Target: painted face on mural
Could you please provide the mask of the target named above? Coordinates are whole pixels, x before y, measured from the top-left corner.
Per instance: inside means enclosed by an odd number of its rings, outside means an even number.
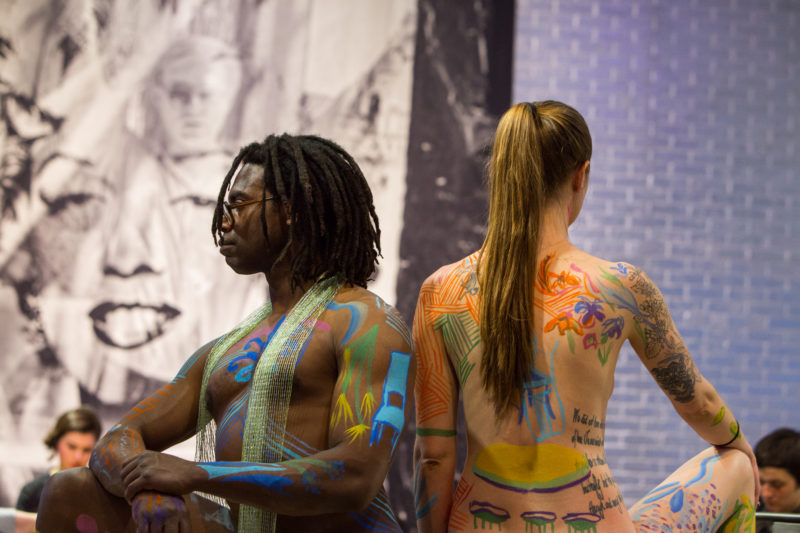
[[[180,157],[219,150],[219,136],[225,126],[238,94],[241,81],[241,66],[238,60],[228,48],[214,39],[195,37],[191,41],[179,42],[167,52],[157,68],[151,89],[148,94],[154,115],[152,119],[161,134],[159,140],[165,144],[161,148],[174,157]]]
[[[170,379],[194,349],[233,325],[261,299],[252,279],[234,275],[219,256],[210,233],[211,220],[220,184],[233,158],[221,148],[219,138],[236,96],[239,70],[228,56],[221,56],[218,42],[181,42],[165,54],[147,112],[151,115],[143,140],[127,133],[107,136],[99,156],[58,187],[39,186],[49,214],[37,224],[29,246],[41,273],[41,287],[36,303],[46,341],[58,358],[88,391],[109,403],[126,401],[132,392],[124,387],[129,371],[162,381]]]
[[[212,193],[220,180],[209,178],[207,186],[180,191],[173,182],[168,188],[164,182],[170,178],[155,160],[143,158],[115,183],[110,174],[82,173],[57,194],[46,198],[52,213],[38,225],[33,242],[44,285],[37,301],[44,334],[61,362],[89,389],[105,399],[125,392],[106,388],[105,383],[120,383],[110,377],[128,369],[163,380],[170,378],[193,349],[242,316],[251,280],[233,275],[218,255],[209,231],[214,202]]]

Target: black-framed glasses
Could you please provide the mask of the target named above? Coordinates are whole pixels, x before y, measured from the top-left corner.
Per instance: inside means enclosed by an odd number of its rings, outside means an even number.
[[[239,209],[245,206],[275,199],[275,196],[270,196],[268,197],[232,203],[228,203],[227,201],[223,201],[223,216],[227,219],[228,223],[233,224],[235,217],[239,215]]]

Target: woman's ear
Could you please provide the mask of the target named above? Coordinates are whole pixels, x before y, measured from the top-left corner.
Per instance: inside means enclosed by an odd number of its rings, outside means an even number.
[[[590,167],[590,163],[591,162],[587,161],[580,165],[579,165],[572,177],[572,187],[575,192],[577,192],[587,187],[588,185]]]

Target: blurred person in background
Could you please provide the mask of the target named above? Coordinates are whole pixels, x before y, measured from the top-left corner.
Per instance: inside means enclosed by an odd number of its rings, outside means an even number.
[[[800,514],[800,432],[790,428],[779,428],[762,438],[756,445],[754,449],[759,469],[761,488],[761,510],[771,513]],[[763,533],[785,531],[800,531],[800,524],[780,524],[764,518],[757,520],[756,532]]]
[[[52,474],[63,470],[87,465],[93,449],[101,434],[101,425],[94,411],[87,406],[81,406],[64,413],[60,416],[43,441],[47,448],[51,449],[51,457],[58,455],[58,466],[54,467],[47,472],[38,476],[24,486],[20,492],[16,506],[18,510],[33,513],[38,511],[40,497],[45,484]]]

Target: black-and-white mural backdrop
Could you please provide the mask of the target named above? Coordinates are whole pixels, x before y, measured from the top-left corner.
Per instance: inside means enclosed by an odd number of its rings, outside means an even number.
[[[495,115],[509,104],[513,2],[479,1],[447,8],[442,0],[142,0],[0,0],[0,315],[0,469],[0,505],[14,505],[19,487],[50,466],[42,439],[59,413],[85,402],[97,408],[106,428],[138,399],[170,380],[194,349],[233,326],[264,299],[263,282],[235,275],[215,250],[209,222],[220,184],[239,146],[273,133],[314,133],[336,140],[356,158],[370,183],[380,221],[383,258],[370,289],[400,308],[410,324],[419,283],[435,268],[479,246],[483,219],[482,150],[489,141]],[[411,458],[412,424],[387,483],[398,517],[412,531],[414,520]],[[176,448],[175,453],[192,456],[192,443]]]

